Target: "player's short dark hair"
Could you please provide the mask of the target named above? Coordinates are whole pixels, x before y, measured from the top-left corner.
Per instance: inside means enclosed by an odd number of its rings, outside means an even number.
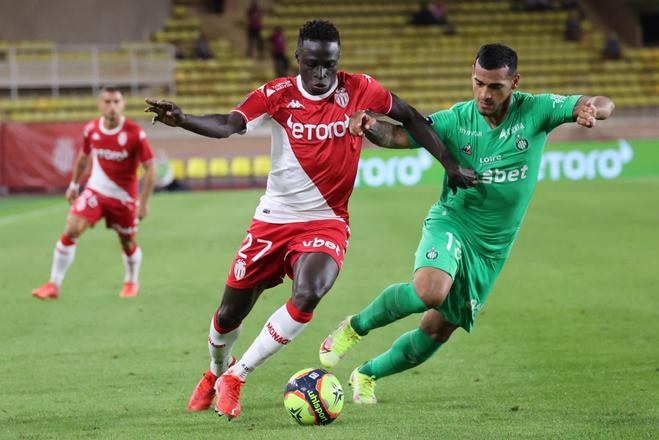
[[[487,70],[492,70],[504,67],[508,67],[510,76],[516,73],[518,60],[517,53],[511,48],[505,45],[498,43],[494,44],[487,44],[480,47],[475,59],[481,67]]]
[[[122,90],[117,86],[115,85],[103,85],[100,90],[100,93],[106,92],[113,93],[117,92],[123,94]]]
[[[340,46],[340,38],[338,30],[331,21],[323,20],[309,20],[299,29],[298,44],[305,40],[332,42],[337,42]]]

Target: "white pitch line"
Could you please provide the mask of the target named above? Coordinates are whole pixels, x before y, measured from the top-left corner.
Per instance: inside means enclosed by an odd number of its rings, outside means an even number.
[[[64,211],[63,207],[60,205],[56,206],[52,206],[47,208],[43,208],[31,211],[24,213],[12,215],[4,217],[0,217],[0,227],[9,225],[23,221],[35,218],[43,217],[49,214],[53,213],[57,211]]]

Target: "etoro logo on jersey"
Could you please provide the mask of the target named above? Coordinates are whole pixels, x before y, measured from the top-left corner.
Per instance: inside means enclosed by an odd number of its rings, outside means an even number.
[[[305,138],[310,141],[313,140],[323,140],[344,137],[348,131],[349,117],[346,113],[344,121],[335,121],[328,124],[303,124],[299,122],[294,122],[291,114],[287,121],[287,125],[291,131],[292,136],[297,139]]]
[[[93,151],[96,157],[104,159],[113,161],[120,162],[127,158],[129,154],[125,149],[119,150],[121,151],[116,151],[108,149],[95,148]]]

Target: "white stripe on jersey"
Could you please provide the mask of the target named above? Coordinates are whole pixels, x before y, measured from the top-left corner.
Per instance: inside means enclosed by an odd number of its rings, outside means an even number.
[[[91,175],[87,184],[87,187],[96,191],[102,195],[120,200],[124,202],[132,202],[133,200],[131,196],[123,189],[109,178],[101,166],[93,150],[92,151],[92,158],[93,162]]]
[[[335,214],[319,190],[303,169],[293,151],[285,129],[278,122],[272,119],[272,164],[268,179],[266,193],[261,199],[254,216],[258,220],[275,224],[302,222],[314,220],[343,220]]]

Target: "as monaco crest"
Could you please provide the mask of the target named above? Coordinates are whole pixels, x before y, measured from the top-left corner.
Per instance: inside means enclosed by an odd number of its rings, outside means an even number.
[[[347,92],[344,87],[340,87],[335,93],[334,97],[335,103],[342,107],[342,108],[346,108],[349,102],[349,97]]]
[[[237,259],[234,265],[234,275],[236,279],[236,280],[240,280],[244,278],[246,274],[246,263],[244,259]]]

